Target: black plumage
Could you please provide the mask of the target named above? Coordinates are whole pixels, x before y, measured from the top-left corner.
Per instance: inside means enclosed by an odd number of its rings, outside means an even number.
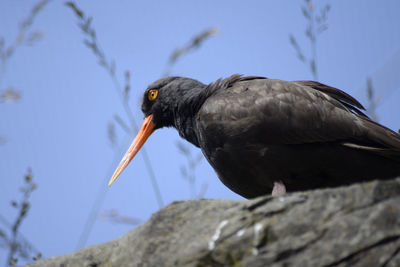
[[[368,118],[362,111],[363,107],[358,101],[341,90],[314,81],[298,81],[290,82],[253,76],[232,75],[231,77],[206,85],[192,79],[180,77],[165,77],[151,84],[145,92],[142,107],[143,112],[152,125],[140,146],[123,159],[124,167],[116,172],[110,182],[114,181],[130,161],[153,130],[163,127],[175,127],[183,138],[200,148],[222,182],[233,191],[247,198],[270,193],[276,184],[283,184],[287,191],[294,191],[337,186],[373,179],[387,179],[400,175],[400,135]],[[155,98],[149,97],[156,92]]]

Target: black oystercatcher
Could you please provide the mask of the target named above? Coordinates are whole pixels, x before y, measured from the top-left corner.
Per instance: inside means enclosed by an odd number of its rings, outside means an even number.
[[[142,107],[145,119],[141,129],[110,180],[109,186],[119,176],[154,130],[164,127],[175,127],[183,138],[200,148],[222,182],[233,191],[247,198],[251,198],[271,193],[278,195],[285,192],[337,186],[375,179],[388,179],[400,175],[400,135],[389,129],[373,121],[360,111],[363,107],[357,100],[341,90],[314,81],[298,81],[290,82],[253,76],[245,77],[236,74],[208,85],[189,78],[179,77],[168,77],[160,79],[149,86],[144,95]]]

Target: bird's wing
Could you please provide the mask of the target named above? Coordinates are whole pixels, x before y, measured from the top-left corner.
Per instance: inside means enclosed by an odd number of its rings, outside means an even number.
[[[296,81],[296,83],[322,92],[327,94],[344,105],[347,109],[361,117],[363,124],[363,129],[367,136],[367,141],[373,141],[373,143],[365,144],[359,144],[363,140],[357,140],[358,144],[352,143],[344,143],[344,145],[349,146],[355,148],[368,150],[376,152],[383,152],[387,148],[394,148],[399,156],[400,144],[400,135],[385,127],[371,120],[368,116],[363,113],[360,109],[365,110],[361,103],[354,98],[350,95],[343,91],[338,89],[318,82],[312,81]]]
[[[337,89],[319,83],[306,81],[291,82],[255,77],[247,77],[233,76],[225,80],[219,82],[219,86],[213,86],[213,92],[200,109],[198,117],[198,125],[200,132],[220,142],[224,142],[223,138],[228,138],[232,141],[236,139],[247,138],[250,143],[273,144],[300,144],[322,142],[339,142],[367,147],[386,148],[400,150],[400,136],[391,130],[372,121],[357,108],[363,108],[361,104],[349,95]]]
[[[343,91],[333,87],[314,81],[295,81],[295,84],[296,83],[312,90],[317,90],[327,94],[338,101],[339,101],[344,105],[350,110],[355,113],[362,116],[367,117],[364,113],[359,110],[362,109],[360,110],[365,110],[365,109],[361,103],[350,95]]]

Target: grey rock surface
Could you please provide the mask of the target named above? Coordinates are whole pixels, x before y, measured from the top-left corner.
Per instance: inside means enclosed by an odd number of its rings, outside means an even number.
[[[88,247],[71,254],[45,259],[29,266],[37,266],[400,266],[400,178],[389,181],[377,181],[337,188],[289,194],[281,197],[262,197],[247,201],[213,200],[197,200],[173,203],[158,212],[145,224],[132,230],[120,238],[104,244]]]

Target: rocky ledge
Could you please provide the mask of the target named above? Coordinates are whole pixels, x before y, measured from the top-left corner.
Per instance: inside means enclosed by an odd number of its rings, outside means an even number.
[[[88,247],[71,254],[45,259],[29,266],[37,266],[400,266],[400,178],[388,181],[377,181],[337,188],[294,193],[279,197],[266,196],[247,201],[213,200],[197,200],[173,203],[152,216],[150,220],[143,225],[132,230],[120,238],[104,244]]]

